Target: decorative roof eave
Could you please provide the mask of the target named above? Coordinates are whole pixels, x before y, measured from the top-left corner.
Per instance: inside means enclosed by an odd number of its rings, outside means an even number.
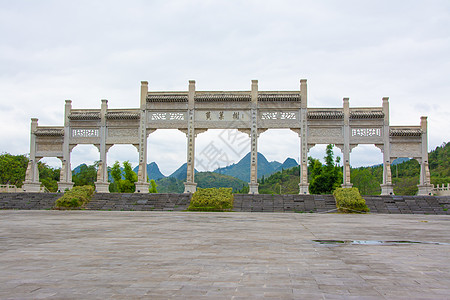
[[[308,119],[343,119],[344,115],[343,112],[339,111],[311,111],[309,112],[308,113]]]
[[[384,113],[381,111],[354,111],[350,112],[350,118],[353,119],[375,119],[384,118]]]
[[[390,136],[415,136],[417,137],[422,135],[422,130],[420,129],[390,129]]]
[[[39,128],[33,133],[37,136],[64,136],[64,129],[59,129],[43,128]]]
[[[187,102],[188,100],[188,96],[187,94],[183,95],[172,95],[168,94],[170,95],[147,95],[146,101],[149,102]]]
[[[285,101],[296,102],[300,102],[301,100],[300,94],[258,94],[258,101]]]
[[[81,113],[72,113],[67,117],[71,120],[96,120],[100,119],[100,113],[94,112],[85,112]]]
[[[106,119],[114,120],[115,119],[140,119],[140,115],[139,113],[125,112],[108,112],[106,115]]]
[[[198,102],[220,102],[224,101],[235,102],[240,101],[247,102],[251,101],[251,95],[249,94],[218,94],[214,93],[216,94],[204,94],[196,95],[194,99]]]

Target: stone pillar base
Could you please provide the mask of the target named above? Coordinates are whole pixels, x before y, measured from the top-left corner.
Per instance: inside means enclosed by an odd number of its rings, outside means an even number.
[[[303,184],[305,183],[299,183],[299,194],[302,194],[309,195],[309,183]]]
[[[393,189],[394,185],[392,184],[382,184],[380,185],[381,189],[381,195],[394,195],[394,193]]]
[[[342,184],[341,187],[344,188],[352,188],[353,186],[354,185],[350,183],[348,184]]]
[[[135,188],[135,193],[149,193],[149,189],[150,183],[146,182],[136,182],[135,184],[136,190]]]
[[[417,195],[420,196],[429,196],[433,195],[433,190],[434,186],[430,184],[427,184],[423,185],[418,185],[418,191]]]
[[[25,182],[22,187],[23,191],[26,192],[31,192],[36,193],[41,192],[40,186],[40,182]]]
[[[97,194],[98,193],[109,193],[109,182],[97,182],[95,184]]]
[[[184,193],[195,193],[196,191],[196,189],[197,183],[193,182],[184,182],[185,188]]]
[[[249,183],[249,194],[259,194],[258,188],[259,184],[257,183]]]
[[[65,189],[69,190],[73,188],[74,183],[72,182],[58,182],[58,192],[64,193],[67,190]]]

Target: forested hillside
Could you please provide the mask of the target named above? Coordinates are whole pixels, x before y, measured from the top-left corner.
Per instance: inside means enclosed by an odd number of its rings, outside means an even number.
[[[415,195],[417,192],[417,184],[419,183],[420,165],[416,160],[412,159],[392,166],[392,180],[394,184],[394,193],[398,195]],[[266,178],[261,178],[259,189],[260,193],[277,194],[296,193],[298,193],[298,188],[299,176],[298,167],[276,173]],[[368,167],[352,168],[351,173],[351,181],[354,187],[357,187],[363,195],[376,195],[381,193],[380,185],[382,181],[383,167],[381,164],[376,166]],[[446,184],[450,182],[450,143],[445,143],[429,153],[429,164],[432,184]],[[322,168],[326,167],[317,160],[310,158],[308,168],[310,187],[310,193],[317,193],[312,188],[315,178],[315,168]]]

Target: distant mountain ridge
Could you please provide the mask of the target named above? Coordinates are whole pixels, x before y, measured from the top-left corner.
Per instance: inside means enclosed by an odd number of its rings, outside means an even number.
[[[159,179],[167,177],[165,176],[161,173],[159,168],[157,164],[154,162],[149,163],[151,164],[147,164],[147,175],[150,181],[151,179],[155,180],[157,180]],[[138,172],[138,166],[137,166],[132,170],[137,174]]]
[[[280,170],[285,169],[291,168],[298,165],[294,159],[290,158],[286,159],[282,164],[276,161],[270,162],[266,159],[264,155],[258,152],[257,157],[257,175],[258,179],[264,176],[268,176]],[[237,163],[226,167],[218,168],[212,172],[228,175],[237,178],[246,182],[250,182],[250,162],[251,156],[250,152]]]

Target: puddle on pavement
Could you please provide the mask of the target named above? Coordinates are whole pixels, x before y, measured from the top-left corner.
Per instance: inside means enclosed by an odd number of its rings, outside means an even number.
[[[443,245],[450,245],[450,243],[433,242],[423,241],[411,241],[403,240],[391,241],[369,240],[313,240],[313,242],[323,245],[342,245],[346,244],[353,245],[397,245],[420,244]]]

